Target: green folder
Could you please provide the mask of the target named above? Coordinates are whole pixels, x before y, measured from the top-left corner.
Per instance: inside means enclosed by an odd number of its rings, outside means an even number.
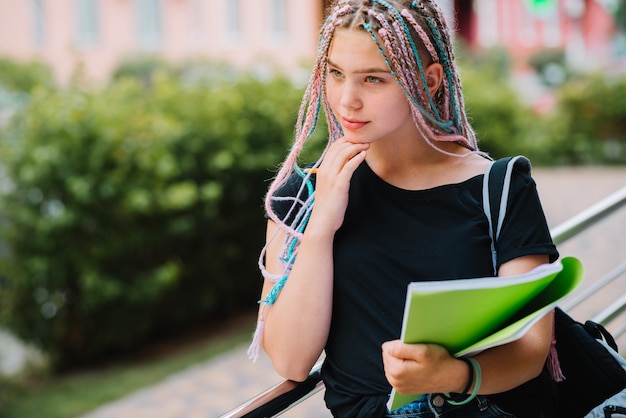
[[[584,271],[581,262],[573,257],[566,257],[554,263],[542,265],[523,275],[503,277],[493,277],[439,281],[417,282],[408,285],[401,339],[406,343],[432,343],[442,345],[455,357],[470,356],[486,349],[519,339],[541,318],[552,309],[581,283]],[[396,409],[418,398],[418,394],[399,394],[393,389],[387,405],[390,411]]]

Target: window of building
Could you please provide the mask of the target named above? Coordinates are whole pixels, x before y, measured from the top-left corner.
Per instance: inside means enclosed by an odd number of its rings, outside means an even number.
[[[504,0],[499,3],[499,7],[500,7],[498,20],[502,23],[499,28],[499,36],[500,44],[506,45],[513,46],[514,42],[514,38],[515,28],[514,24],[515,22],[515,2],[511,2],[510,0]]]
[[[272,35],[276,38],[284,38],[287,33],[287,0],[271,0],[270,17],[270,27]]]
[[[75,0],[76,37],[78,46],[80,47],[93,46],[99,41],[99,25],[98,0]]]
[[[543,19],[544,25],[543,41],[545,46],[549,48],[553,48],[561,46],[562,42],[561,23],[561,16],[560,9],[555,8],[554,12],[549,18]]]
[[[203,28],[206,26],[203,24],[204,12],[203,4],[205,0],[189,0],[188,6],[189,26],[189,40],[191,48],[199,50],[202,48],[204,39],[203,32]]]
[[[486,47],[491,47],[499,43],[499,20],[497,11],[498,9],[496,0],[477,0],[475,4],[476,6],[476,11],[478,18],[477,29],[478,27],[478,40],[480,45]]]
[[[159,46],[162,41],[162,14],[160,0],[135,0],[135,15],[137,39],[140,47],[147,49],[153,49]]]
[[[519,44],[527,48],[533,48],[537,42],[537,34],[535,17],[527,7],[523,5],[518,5],[517,16],[518,20],[517,25],[518,29],[517,32],[517,39]]]
[[[228,37],[232,41],[238,41],[241,35],[241,21],[240,23],[241,15],[240,0],[226,0],[226,7],[227,5],[226,14],[227,12],[226,21],[226,29]]]
[[[43,0],[31,0],[33,21],[33,37],[36,44],[40,46],[45,43],[45,17],[43,4]]]

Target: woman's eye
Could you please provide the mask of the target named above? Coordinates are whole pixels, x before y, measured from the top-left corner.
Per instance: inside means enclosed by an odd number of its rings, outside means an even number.
[[[381,82],[381,79],[377,77],[373,76],[367,76],[365,80],[367,84],[368,83],[371,84],[375,84]]]
[[[329,72],[329,74],[336,78],[342,78],[342,76],[343,76],[341,72],[335,69],[330,69]]]

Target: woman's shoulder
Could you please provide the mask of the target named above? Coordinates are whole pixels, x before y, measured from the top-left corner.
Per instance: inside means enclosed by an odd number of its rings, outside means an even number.
[[[484,173],[489,166],[493,161],[492,159],[486,156],[479,154],[474,153],[462,159],[466,161],[464,167],[469,173],[469,178]]]
[[[470,154],[462,158],[452,157],[456,159],[449,162],[449,169],[447,171],[449,177],[446,179],[446,183],[454,184],[461,183],[484,174],[492,161],[488,158],[479,154]]]
[[[308,166],[303,169],[294,170],[287,179],[283,181],[283,183],[279,185],[273,195],[275,197],[296,197],[300,198],[304,197],[306,198],[311,191],[311,187],[314,187],[316,178],[315,171],[310,171],[312,166]],[[306,181],[306,187],[303,188],[303,185]]]

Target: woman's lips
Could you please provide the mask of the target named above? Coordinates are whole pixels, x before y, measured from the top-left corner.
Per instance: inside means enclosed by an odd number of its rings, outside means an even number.
[[[357,130],[365,126],[368,122],[355,120],[351,119],[343,118],[341,120],[343,128],[345,129],[352,130]]]

